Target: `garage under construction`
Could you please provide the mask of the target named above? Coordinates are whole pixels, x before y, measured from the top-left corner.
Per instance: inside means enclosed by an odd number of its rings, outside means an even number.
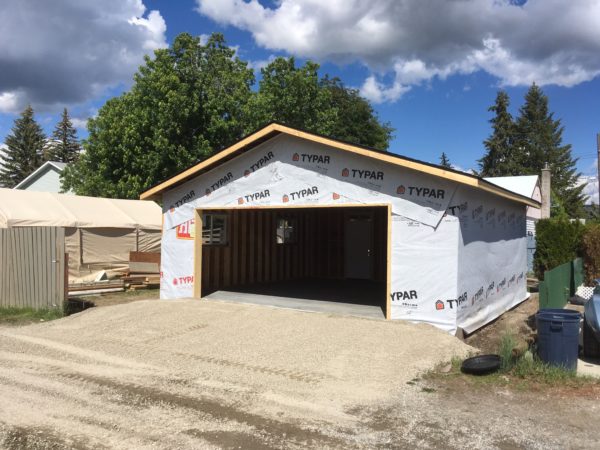
[[[295,307],[297,300],[310,300],[321,305],[357,305],[386,318],[427,322],[453,333],[459,327],[470,333],[527,298],[525,207],[540,207],[535,201],[473,176],[386,152],[369,149],[273,123],[144,193],[140,198],[162,200],[163,213],[161,298],[211,297]]]

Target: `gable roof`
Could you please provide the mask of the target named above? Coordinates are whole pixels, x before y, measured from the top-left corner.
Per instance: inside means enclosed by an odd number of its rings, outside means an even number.
[[[353,153],[358,154],[385,162],[449,180],[489,192],[532,207],[539,208],[541,204],[527,196],[521,195],[489,182],[477,176],[439,166],[396,154],[342,141],[332,138],[289,127],[278,123],[272,123],[247,136],[234,144],[163,182],[158,184],[139,195],[141,200],[157,199],[160,194],[183,183],[193,177],[200,175],[233,158],[280,134],[285,134]]]
[[[484,180],[488,181],[510,191],[514,192],[523,196],[532,197],[540,178],[536,175],[526,175],[524,176],[515,176],[493,177],[485,177]]]
[[[13,189],[23,189],[40,177],[49,170],[53,168],[57,170],[59,173],[63,171],[67,164],[62,162],[47,161],[39,167],[24,179],[15,186],[14,185]]]

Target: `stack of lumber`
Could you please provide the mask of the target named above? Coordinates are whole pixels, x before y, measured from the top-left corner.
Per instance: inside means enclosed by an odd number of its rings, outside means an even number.
[[[71,297],[75,297],[80,296],[123,291],[125,288],[125,284],[123,280],[100,280],[102,281],[97,281],[78,283],[69,284],[68,289],[68,295]]]
[[[160,253],[130,252],[129,265],[129,269],[125,276],[122,279],[128,288],[135,290],[138,289],[143,289],[151,287],[158,287],[160,283]]]

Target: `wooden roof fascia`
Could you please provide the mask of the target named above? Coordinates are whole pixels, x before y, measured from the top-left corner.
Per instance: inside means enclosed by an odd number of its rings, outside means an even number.
[[[184,181],[201,170],[238,151],[259,139],[275,131],[274,123],[250,135],[218,153],[176,175],[144,192],[140,196],[140,200],[145,200],[156,199],[159,194],[170,187]]]
[[[240,150],[258,140],[274,132],[283,133],[313,142],[343,150],[421,172],[453,181],[492,193],[501,197],[537,208],[541,207],[539,202],[512,192],[484,180],[478,177],[447,170],[439,167],[383,152],[372,150],[351,144],[288,127],[277,123],[273,123],[250,135],[211,157],[189,168],[177,175],[153,187],[141,194],[140,200],[155,199],[163,191],[170,187],[178,184],[205,168],[210,166]]]

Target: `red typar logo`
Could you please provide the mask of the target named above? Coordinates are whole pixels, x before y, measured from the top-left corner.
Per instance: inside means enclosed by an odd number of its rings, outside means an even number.
[[[297,153],[294,153],[292,159],[294,161],[299,161],[300,157],[301,156]]]
[[[239,204],[237,205],[242,205],[244,203],[244,199],[241,197],[239,197],[237,203]]]
[[[397,194],[400,194],[401,195],[405,193],[406,189],[403,185],[399,185],[401,186],[398,186],[397,190]]]
[[[335,192],[333,194],[333,200],[337,200],[340,199],[340,194],[339,194]]]
[[[282,201],[285,203],[286,203],[290,200],[289,199],[288,195],[283,195]]]
[[[244,177],[248,177],[250,174],[251,173],[250,170],[246,169],[244,172]]]
[[[435,306],[436,310],[443,310],[445,308],[444,303],[442,300],[438,300],[437,302],[436,300]]]
[[[350,172],[348,168],[344,168],[342,171],[342,177],[348,177]]]
[[[205,193],[207,196],[210,195],[211,191],[208,187],[205,191]]]

